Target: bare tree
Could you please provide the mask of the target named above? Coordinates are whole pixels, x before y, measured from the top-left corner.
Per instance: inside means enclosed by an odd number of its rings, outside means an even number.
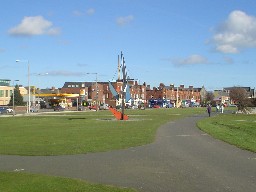
[[[160,83],[158,89],[161,90],[165,88],[165,87],[164,83]]]
[[[206,98],[206,103],[210,103],[212,105],[213,104],[214,94],[212,92],[208,92],[207,91],[206,96],[205,100]]]
[[[238,108],[238,110],[244,111],[242,110],[244,110],[250,105],[250,101],[248,97],[248,94],[244,88],[235,87],[231,89],[229,95],[231,100],[236,104],[237,104]]]

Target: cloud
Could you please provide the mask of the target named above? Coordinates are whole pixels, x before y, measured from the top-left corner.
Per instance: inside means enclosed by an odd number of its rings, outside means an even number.
[[[192,55],[186,58],[181,58],[172,60],[172,62],[173,64],[181,66],[182,65],[193,65],[202,64],[206,64],[208,63],[208,59],[202,56],[195,54],[193,55]]]
[[[75,10],[74,12],[73,10],[73,15],[78,16],[83,16],[85,14],[81,11]]]
[[[230,13],[226,21],[221,24],[216,30],[216,32],[212,39],[216,50],[223,53],[239,53],[242,49],[249,48],[255,48],[256,46],[256,17],[248,15],[244,12],[237,10]]]
[[[85,11],[81,11],[77,10],[73,11],[73,15],[78,16],[84,16],[85,14],[89,16],[91,16],[95,14],[95,9],[91,8],[90,8]]]
[[[128,24],[134,20],[134,19],[133,15],[129,15],[124,17],[119,17],[116,19],[116,23],[120,26],[123,26]]]
[[[79,72],[65,71],[51,71],[47,72],[48,74],[48,76],[80,76],[85,75],[85,73]]]
[[[33,16],[29,17],[24,17],[20,24],[15,27],[12,28],[8,31],[10,35],[19,36],[24,36],[43,35],[56,35],[60,33],[60,31],[58,28],[54,27],[53,26],[52,22],[49,21],[45,19],[41,16]]]
[[[87,10],[86,13],[86,14],[90,16],[94,14],[95,13],[95,9],[91,8]]]

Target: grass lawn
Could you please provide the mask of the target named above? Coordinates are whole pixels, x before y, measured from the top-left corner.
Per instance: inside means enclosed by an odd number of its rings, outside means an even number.
[[[91,184],[81,180],[56,177],[45,176],[32,174],[22,173],[14,173],[0,172],[0,191],[3,192],[35,192],[33,191],[40,192],[53,192],[51,191],[58,192],[136,192],[132,189],[118,188],[116,187],[97,184]]]
[[[222,140],[238,147],[244,149],[256,152],[256,115],[231,114],[230,114],[225,115],[221,114],[214,117],[208,118],[203,119],[197,123],[198,127],[202,130],[208,133],[214,137]]]
[[[167,122],[193,114],[205,113],[205,108],[188,108],[186,109],[164,109],[142,110],[127,110],[126,113],[131,118],[127,121],[116,121],[109,111],[71,113],[65,113],[35,116],[0,118],[0,154],[25,155],[54,155],[77,154],[112,150],[125,148],[147,144],[154,141],[156,132],[159,126]],[[105,192],[117,192],[136,191],[131,189],[125,189],[109,186],[87,183],[83,181],[72,179],[46,176],[17,172],[0,172],[0,191],[12,192],[51,191],[61,191],[76,192],[74,191],[96,192],[100,191]],[[221,115],[201,120],[198,125],[201,129],[217,138],[246,149],[256,152],[256,115]]]
[[[127,148],[142,145],[153,142],[155,138],[155,133],[160,125],[172,120],[183,117],[190,114],[200,113],[205,109],[195,108],[194,109],[189,108],[185,109],[163,109],[141,110],[127,110],[126,112],[131,118],[127,121],[119,121],[115,120],[111,113],[107,111],[72,113],[60,113],[48,115],[0,118],[1,125],[0,130],[0,154],[19,155],[36,155],[40,156],[74,154],[82,154],[90,152],[96,152]]]
[[[194,109],[164,109],[142,110],[127,110],[126,112],[130,117],[128,121],[115,121],[110,111],[68,113],[35,116],[0,118],[1,127],[0,128],[0,154],[25,155],[52,155],[79,154],[91,152],[95,152],[126,148],[145,144],[153,142],[155,137],[156,132],[159,126],[169,121],[184,117],[185,116],[204,112],[204,109],[196,108]],[[45,192],[49,191],[74,192],[82,191],[87,192],[121,192],[136,191],[131,189],[125,189],[102,185],[86,183],[85,181],[56,177],[45,176],[16,172],[0,172],[0,191],[11,192],[23,192],[41,191]]]

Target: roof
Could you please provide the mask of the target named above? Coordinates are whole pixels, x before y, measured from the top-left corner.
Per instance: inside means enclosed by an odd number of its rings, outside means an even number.
[[[93,85],[94,84],[96,83],[94,82],[65,82],[62,88],[73,88],[71,87],[78,88],[89,87]]]
[[[249,87],[242,87],[236,86],[238,87],[234,86],[236,87],[226,87],[222,89],[225,90],[231,90],[237,88],[242,88],[246,90],[248,92],[252,91],[251,90],[251,88]]]

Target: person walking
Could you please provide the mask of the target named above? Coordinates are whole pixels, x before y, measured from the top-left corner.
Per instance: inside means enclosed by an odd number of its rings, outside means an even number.
[[[216,104],[216,112],[218,113],[220,108],[219,104]]]
[[[208,103],[207,110],[209,117],[211,116],[211,105],[209,104]]]
[[[224,111],[224,104],[222,103],[220,107],[221,113],[225,112]]]

